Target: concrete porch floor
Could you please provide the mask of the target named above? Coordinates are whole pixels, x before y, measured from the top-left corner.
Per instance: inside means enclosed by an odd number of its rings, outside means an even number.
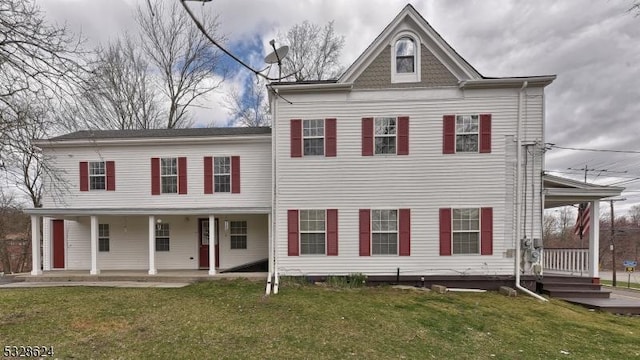
[[[258,281],[266,280],[267,274],[263,272],[241,273],[222,273],[214,275],[209,275],[207,270],[158,270],[158,274],[154,275],[149,275],[146,270],[103,270],[99,275],[90,275],[88,270],[58,270],[54,271],[46,271],[41,275],[32,275],[28,273],[14,274],[14,281],[35,282],[77,282],[126,281],[130,282],[191,283],[199,281],[209,281],[227,279],[246,279]]]

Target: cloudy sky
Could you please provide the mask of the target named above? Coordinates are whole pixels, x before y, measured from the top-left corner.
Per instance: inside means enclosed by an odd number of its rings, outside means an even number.
[[[560,175],[583,179],[584,172],[567,169],[589,168],[588,179],[601,184],[611,184],[625,181],[627,202],[617,204],[623,211],[640,200],[640,144],[640,17],[628,12],[634,0],[606,0],[470,1],[411,1],[413,5],[442,36],[468,61],[485,76],[519,76],[557,74],[558,78],[546,91],[546,141],[565,148],[621,150],[629,152],[612,152],[554,149],[547,152],[546,169],[556,171]],[[321,24],[334,19],[336,32],[346,37],[341,61],[346,67],[357,57],[408,2],[404,1],[382,0],[254,0],[248,1],[215,0],[205,4],[190,2],[191,8],[208,11],[219,16],[220,29],[227,39],[226,46],[248,61],[257,62],[268,52],[268,41],[294,24],[307,20]],[[146,0],[36,0],[50,20],[60,23],[66,22],[72,30],[82,32],[90,44],[105,42],[124,31],[135,32],[133,9],[139,5],[146,6]],[[196,115],[199,123],[225,125],[228,116],[220,102],[225,91],[241,87],[248,74],[239,69]]]

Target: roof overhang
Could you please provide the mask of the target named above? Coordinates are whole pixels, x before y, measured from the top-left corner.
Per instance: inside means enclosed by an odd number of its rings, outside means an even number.
[[[527,87],[544,87],[552,83],[556,79],[556,75],[549,75],[545,76],[519,77],[489,78],[466,80],[460,82],[458,86],[462,89],[475,89],[498,88],[513,87],[511,88],[522,87],[525,82],[527,83]]]
[[[323,91],[331,92],[332,91],[349,91],[353,88],[353,83],[303,83],[295,84],[287,83],[285,84],[273,83],[269,86],[273,89],[278,90],[280,93],[285,92],[309,92],[313,91],[315,93]]]
[[[575,180],[565,178],[547,174],[543,175],[543,190],[545,202],[544,207],[545,209],[571,205],[591,201],[598,200],[620,196],[624,189],[623,187],[604,186],[580,182]]]
[[[257,135],[237,136],[236,135],[222,136],[216,136],[160,137],[128,138],[103,138],[93,139],[89,138],[79,139],[53,140],[44,139],[40,140],[33,140],[32,144],[40,148],[71,147],[82,147],[99,145],[106,146],[130,146],[141,145],[186,144],[210,144],[213,142],[219,143],[236,142],[249,142],[258,143],[271,141],[271,134],[261,134]]]
[[[165,215],[163,216],[178,215],[182,216],[189,215],[201,215],[206,216],[220,214],[267,214],[271,213],[271,207],[214,207],[210,208],[35,208],[25,209],[24,212],[30,215],[70,217],[87,216],[136,216],[154,216]]]

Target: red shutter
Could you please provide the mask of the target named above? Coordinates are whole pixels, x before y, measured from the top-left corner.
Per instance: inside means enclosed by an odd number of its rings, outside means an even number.
[[[326,219],[327,237],[327,256],[338,256],[338,209],[327,209],[326,211],[327,221]]]
[[[160,193],[160,185],[161,181],[160,176],[160,158],[151,158],[151,191],[152,195],[159,195]]]
[[[115,162],[113,161],[106,161],[106,190],[109,191],[115,191],[116,187],[115,176]]]
[[[398,117],[397,130],[397,138],[398,144],[397,151],[397,155],[409,155],[409,117]]]
[[[290,136],[291,142],[291,157],[302,157],[302,120],[298,119],[293,119],[295,120],[291,120],[291,132]]]
[[[79,182],[80,187],[80,191],[88,191],[89,189],[89,183],[88,166],[88,162],[80,162],[79,164],[79,168],[80,184]]]
[[[337,139],[336,118],[325,119],[325,157],[335,157],[337,152]]]
[[[480,126],[479,153],[491,153],[491,114],[480,114]]]
[[[452,240],[452,233],[451,212],[451,208],[441,208],[439,211],[440,242],[440,256],[447,256],[452,254],[451,250]]]
[[[359,256],[370,256],[371,239],[370,218],[370,209],[359,209]]]
[[[288,210],[288,256],[299,256],[299,229],[298,227],[299,223],[298,214],[298,210]]]
[[[481,208],[481,255],[492,255],[493,241],[493,213],[492,208]]]
[[[443,154],[455,154],[455,115],[443,115]]]
[[[207,194],[212,194],[213,192],[213,157],[207,156],[209,157],[204,157],[204,193]]]
[[[185,157],[179,157],[178,160],[178,193],[181,194],[187,194],[187,158]]]
[[[240,174],[240,157],[238,156],[232,156],[231,159],[231,183],[232,181],[231,187],[232,193],[240,193],[240,179],[241,181]]]
[[[410,226],[411,220],[410,209],[399,209],[399,256],[410,256],[410,249],[411,233]]]
[[[372,156],[374,151],[373,152],[374,136],[374,124],[373,118],[362,118],[362,156]]]

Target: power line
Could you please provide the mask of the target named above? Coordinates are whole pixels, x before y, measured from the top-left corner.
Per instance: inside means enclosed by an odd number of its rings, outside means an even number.
[[[636,154],[640,154],[640,151],[630,150],[624,150],[604,149],[582,148],[570,147],[566,147],[560,146],[553,144],[549,144],[550,148],[554,148],[566,150],[583,151],[599,152],[620,153]]]

